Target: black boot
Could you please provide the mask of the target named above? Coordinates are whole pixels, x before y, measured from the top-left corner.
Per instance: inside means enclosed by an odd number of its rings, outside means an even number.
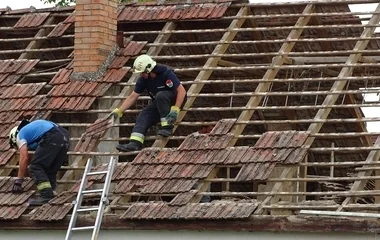
[[[142,143],[141,143],[137,141],[132,140],[127,144],[121,144],[117,145],[116,149],[123,152],[138,151],[142,149]]]
[[[29,202],[29,205],[33,206],[37,206],[42,205],[49,202],[53,197],[54,199],[54,194],[52,188],[48,188],[41,190],[39,194],[39,197],[35,199],[31,199]]]
[[[165,137],[167,137],[172,136],[173,132],[173,127],[164,127],[160,129],[157,134],[160,136]]]

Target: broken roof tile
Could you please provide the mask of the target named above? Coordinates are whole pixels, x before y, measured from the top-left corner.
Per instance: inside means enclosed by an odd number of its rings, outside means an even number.
[[[14,26],[16,28],[39,27],[37,26],[39,26],[43,23],[50,14],[49,12],[44,12],[46,13],[28,13],[23,15]]]
[[[257,207],[257,203],[245,203],[225,202],[221,203],[217,202],[218,203],[190,203],[184,206],[173,206],[166,203],[136,203],[130,206],[128,210],[119,218],[124,219],[162,219],[171,219],[169,220],[178,219],[243,219],[249,217]]]
[[[149,184],[149,181],[145,180],[137,180],[127,179],[129,180],[124,180],[120,181],[114,189],[113,192],[116,193],[126,193],[130,192],[135,191],[139,192],[141,188],[142,188]]]
[[[73,206],[72,203],[67,203],[60,205],[53,205],[48,203],[41,206],[37,208],[37,209],[32,215],[30,219],[32,220],[45,221],[54,221],[61,220],[69,213]]]
[[[214,127],[210,133],[210,135],[223,135],[229,133],[230,131],[237,119],[222,119],[218,121],[218,122]]]
[[[25,211],[28,208],[29,204],[21,204],[23,205],[13,206],[1,206],[0,209],[0,220],[14,220],[19,218]]]
[[[108,72],[104,78],[104,82],[106,79],[108,80],[112,79],[110,78],[111,74],[114,74],[110,72],[115,69],[121,69],[126,70],[122,68],[130,58],[131,57],[120,56],[116,56],[113,60],[110,66],[108,67],[112,70],[108,71]],[[128,69],[125,74],[127,73],[129,69]]]
[[[143,42],[129,41],[127,46],[122,50],[122,55],[125,56],[133,56],[138,55],[145,46],[147,43],[148,42]]]
[[[121,68],[119,69],[110,69],[105,75],[102,80],[103,82],[114,83],[120,82],[127,73],[128,73],[129,69],[130,68]]]
[[[53,85],[60,84],[64,84],[69,82],[70,81],[69,77],[73,71],[72,69],[62,68],[57,73],[49,83],[49,84]]]
[[[306,157],[308,150],[309,149],[305,148],[301,147],[302,148],[297,148],[292,151],[288,156],[284,162],[286,164],[295,164],[299,163]]]
[[[81,100],[77,106],[72,110],[76,110],[78,111],[82,110],[86,110],[90,109],[91,106],[96,99],[96,97],[82,97]]]
[[[48,35],[48,37],[58,37],[62,36],[65,32],[75,21],[75,11],[67,17],[63,22],[58,23],[55,27]]]
[[[288,147],[300,147],[304,146],[305,142],[309,136],[310,134],[307,132],[302,132],[298,131],[297,134],[294,135]]]
[[[170,179],[172,180],[148,180],[149,182],[146,186],[141,189],[140,192],[146,194],[164,194],[177,193],[186,192],[190,190],[196,184],[198,180],[184,180],[186,179],[178,180],[174,179],[176,180]]]
[[[239,172],[236,178],[236,181],[247,181],[262,180],[266,180],[269,176],[273,170],[276,165],[276,163],[251,163],[243,166]]]
[[[169,204],[171,206],[182,206],[188,204],[191,200],[198,192],[198,190],[191,190],[189,191],[177,194],[172,200]]]
[[[207,178],[214,169],[216,165],[204,165],[200,166],[200,168],[198,168],[197,172],[196,172],[190,177],[193,178],[202,179]]]
[[[49,201],[49,204],[54,205],[58,205],[66,203],[71,203],[76,198],[77,194],[76,192],[70,192],[66,191],[59,194]]]

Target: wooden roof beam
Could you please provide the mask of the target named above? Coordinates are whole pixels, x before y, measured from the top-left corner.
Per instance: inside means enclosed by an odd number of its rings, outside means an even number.
[[[218,63],[219,66],[228,67],[238,67],[242,65],[231,61],[223,60],[225,59],[220,59]],[[237,71],[246,72],[253,75],[253,74],[262,76],[263,75],[265,74],[265,70],[259,69],[258,69],[254,71],[240,70]]]
[[[331,108],[325,108],[318,111],[314,119],[326,119],[331,111]],[[346,85],[348,81],[336,81],[332,87],[330,91],[342,91]],[[314,123],[309,126],[308,132],[312,134],[318,133],[322,127],[324,123]],[[361,57],[361,53],[352,53],[347,60],[347,65],[353,64],[359,61]],[[367,158],[366,162],[378,161],[380,155],[380,151],[371,151]],[[341,71],[338,77],[344,78],[352,75],[353,69],[352,67],[344,67]],[[368,46],[369,40],[363,40],[357,42],[353,50],[364,50]],[[339,95],[329,95],[324,99],[323,105],[330,105],[335,103]],[[367,25],[361,35],[363,37],[372,36],[377,28],[374,27],[368,27]],[[373,14],[368,24],[369,26],[371,25],[378,24],[380,20],[380,14]],[[360,181],[356,181],[351,188],[351,191],[355,191],[358,189],[363,187],[365,185]],[[351,201],[351,197],[347,197],[343,202],[341,207],[336,211],[341,211],[344,207],[346,205]],[[304,145],[311,146],[315,139],[315,137],[309,137]],[[359,176],[365,176],[371,173],[370,171],[359,172]],[[377,4],[376,12],[380,10],[380,3]],[[380,138],[378,138],[376,142],[376,146],[380,144]]]
[[[125,97],[131,94],[134,88],[134,84],[137,80],[140,75],[138,74],[133,74],[130,78],[127,83],[132,84],[125,87],[124,87],[119,95],[120,96]],[[171,35],[171,33],[160,33],[155,40],[154,43],[157,44],[163,43],[167,42]],[[163,47],[164,46],[153,46],[148,49],[147,54],[153,57],[158,55],[161,51]],[[175,29],[175,28],[177,24],[173,22],[167,22],[164,27],[163,26],[162,32],[169,32]],[[117,107],[121,104],[121,100],[120,100],[113,102],[112,108],[116,108]]]
[[[329,36],[329,32],[328,34],[327,29],[326,29],[319,28],[315,29],[316,33],[317,33],[318,37],[328,38]],[[323,41],[319,43],[321,44],[323,50],[327,50],[330,51],[334,50],[334,47],[333,47],[331,42]],[[311,25],[323,25],[323,24],[318,17],[312,17],[310,20]]]
[[[287,42],[282,45],[279,51],[280,55],[276,57],[272,60],[271,66],[279,66],[283,65],[286,60],[287,53],[291,52],[296,42]],[[303,28],[297,28],[298,27],[307,25],[311,17],[300,17],[297,21],[295,25],[296,28],[292,30],[288,35],[287,39],[298,39],[301,35],[303,31]],[[239,136],[243,131],[246,125],[244,124],[238,124],[240,125],[235,125],[232,131],[235,137],[229,144],[229,146],[234,146],[237,140],[236,136]],[[260,103],[263,97],[261,96],[252,96],[245,107],[252,108],[257,107]],[[269,80],[273,80],[276,76],[279,71],[279,68],[269,68],[262,79]],[[237,121],[249,121],[256,110],[251,110],[244,110],[239,117]],[[282,172],[278,178],[287,178],[292,175],[296,172],[296,168],[286,167]],[[260,205],[255,212],[255,214],[260,214],[264,211],[263,206],[267,205],[271,200],[273,196],[267,196]],[[260,83],[255,90],[255,92],[268,92],[271,82],[267,82],[265,83]],[[311,4],[308,4],[303,11],[303,14],[307,14],[313,12],[315,8],[315,6]],[[276,192],[280,190],[282,186],[282,182],[278,182],[271,187],[271,192]]]
[[[45,37],[54,29],[52,28],[41,28],[37,33],[34,38],[38,38]],[[32,40],[28,45],[26,48],[26,50],[37,49],[41,46],[43,41],[41,40]],[[25,52],[20,55],[18,59],[31,59],[33,55],[34,52],[32,52],[28,51],[30,52]],[[52,16],[50,17],[49,17],[45,23],[45,24],[50,25],[54,22],[54,17]]]
[[[231,23],[226,32],[222,35],[221,41],[232,41],[235,37],[237,33],[236,31],[230,31],[230,29],[240,28],[246,20],[244,19],[234,19]],[[194,81],[196,83],[201,80],[207,80],[212,74],[213,70],[201,70],[198,75]],[[203,68],[216,67],[218,63],[221,59],[221,57],[209,57],[205,64]],[[218,44],[213,51],[211,55],[217,54],[221,54],[225,53],[229,46],[229,44]],[[188,91],[188,95],[194,94],[198,94],[203,88],[204,84],[192,84]],[[162,139],[154,141],[153,147],[164,147],[168,141],[167,137]],[[196,98],[197,97],[188,97],[183,109],[187,109],[192,106]],[[243,16],[247,15],[248,9],[247,7],[242,7],[237,14],[237,16]],[[186,110],[182,110],[179,115],[177,121],[180,122],[185,116],[187,112]],[[175,126],[174,131],[176,130],[177,126]]]
[[[244,121],[248,121],[252,116],[256,110],[251,109],[258,106],[263,98],[263,96],[252,96],[246,105],[246,107],[252,110],[244,110],[238,118],[238,122]],[[271,67],[278,66],[282,66],[286,60],[286,56],[293,48],[295,44],[294,42],[285,42],[279,51],[282,54],[272,59]],[[274,79],[278,72],[279,72],[280,68],[269,68],[266,72],[262,79],[270,82],[260,83],[255,90],[255,92],[268,92],[271,83],[270,81]],[[286,39],[292,39],[296,38],[297,40],[301,35],[304,29],[298,28],[291,31]],[[234,127],[233,132],[234,136],[239,136],[243,131],[246,125],[242,124],[243,125],[238,125]],[[309,21],[311,17],[300,17],[297,22],[295,26],[305,26]],[[303,12],[304,13],[308,13],[314,10],[314,5],[307,5]],[[230,146],[234,146],[236,142],[236,137],[229,144]]]
[[[264,38],[262,32],[258,31],[253,31],[252,34],[254,40],[263,40]],[[269,44],[267,43],[257,44],[258,49],[261,49],[261,51],[266,52],[270,52]],[[255,20],[251,18],[249,19],[248,20],[249,24],[254,28],[259,27]],[[269,55],[264,57],[266,59],[268,63],[272,62],[272,60]],[[253,16],[253,13],[250,8],[248,11],[248,14],[252,14]]]
[[[310,69],[313,71],[320,72],[325,74],[329,76],[338,76],[340,72],[328,69]],[[349,110],[357,119],[361,119],[364,117],[362,111],[358,108],[350,108]],[[346,96],[345,97],[344,101],[349,104],[355,104],[355,100],[352,93],[348,93],[344,95]],[[359,131],[362,132],[366,132],[368,131],[366,127],[364,122],[360,121],[358,121],[356,125],[357,126]],[[363,136],[365,137],[359,137],[366,146],[371,146],[372,142],[369,136]],[[292,64],[304,64],[306,63],[300,61],[293,58],[289,58],[288,62],[290,65],[292,61]],[[342,94],[345,92],[343,90]],[[363,59],[363,58],[364,57],[360,58]]]
[[[369,154],[365,162],[367,164],[378,161],[380,157],[380,150],[372,150]],[[363,189],[367,181],[368,180],[363,180],[359,179],[361,180],[356,180],[352,186],[351,187],[350,192],[353,192],[358,190],[359,189]],[[358,178],[361,178],[372,175],[373,170],[369,169],[364,169],[358,173]],[[335,211],[341,211],[352,201],[352,197],[348,197],[342,202],[341,206]],[[380,147],[380,136],[379,136],[376,141],[374,145],[374,147]]]
[[[314,119],[326,119],[331,111],[331,108],[323,108],[318,111]],[[346,64],[349,65],[355,64],[359,61],[361,57],[361,53],[353,53],[347,58]],[[353,67],[343,67],[338,76],[338,78],[346,78],[352,75]],[[332,87],[330,91],[342,91],[346,85],[348,81],[336,81]],[[333,105],[336,101],[340,95],[328,95],[325,99],[322,105]],[[363,40],[357,42],[354,48],[354,51],[358,51],[363,50],[368,46],[369,40]],[[308,130],[312,135],[318,132],[322,127],[323,123],[314,123],[309,126]],[[373,35],[375,31],[376,27],[370,27],[366,26],[361,36],[364,37],[368,37]],[[374,14],[371,19],[368,23],[368,25],[378,24],[380,20],[380,14]],[[309,137],[305,145],[310,146],[314,141],[314,137]],[[380,11],[380,4],[377,5],[376,11]]]

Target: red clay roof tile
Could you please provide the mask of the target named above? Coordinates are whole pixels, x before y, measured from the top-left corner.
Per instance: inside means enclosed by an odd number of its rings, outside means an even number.
[[[34,193],[34,191],[27,191],[29,192],[24,192],[19,194],[7,193],[0,193],[0,206],[6,205],[7,206],[20,205],[26,202]]]
[[[225,202],[221,203],[191,203],[184,206],[171,206],[166,203],[136,203],[130,206],[128,210],[121,216],[121,219],[241,219],[248,218],[256,208],[258,204],[252,203],[244,203]]]
[[[48,35],[48,37],[58,37],[62,36],[65,32],[75,21],[75,10],[71,15],[66,18],[63,22],[58,23],[55,27]]]
[[[61,220],[69,213],[72,208],[72,203],[67,203],[59,205],[55,205],[51,204],[48,203],[41,206],[33,213],[30,219],[32,220],[43,221],[54,221]]]
[[[10,149],[6,151],[0,151],[0,166],[7,164],[12,158],[14,155],[15,154],[15,150],[14,149]]]
[[[66,203],[70,203],[71,202],[76,198],[77,194],[76,192],[68,192],[66,191],[59,194],[51,200],[48,202],[53,205],[58,205]]]
[[[210,3],[206,4],[184,5],[153,6],[124,6],[124,9],[120,10],[118,17],[118,21],[141,21],[164,20],[194,19],[211,18],[219,18],[223,16],[229,5],[229,3]]]
[[[0,177],[0,193],[11,193],[15,178],[11,177]],[[22,186],[24,191],[26,192],[31,190],[34,184],[34,183],[31,178],[25,178],[23,183]]]
[[[32,97],[36,95],[45,85],[45,83],[35,83],[31,84],[15,84],[12,86],[4,87],[0,88],[2,93],[0,93],[0,99],[17,98],[23,98]]]
[[[68,83],[70,81],[69,78],[69,77],[73,71],[73,70],[65,68],[63,68],[58,71],[58,72],[49,83],[49,84],[53,85],[60,84]]]
[[[16,28],[39,27],[37,26],[39,26],[43,23],[50,14],[49,12],[44,12],[46,13],[28,13],[23,15],[14,26]]]
[[[21,204],[23,205],[13,206],[0,206],[0,220],[14,220],[19,218],[25,211],[28,208],[29,204]]]
[[[191,190],[189,191],[177,194],[175,198],[173,198],[171,202],[168,204],[171,206],[182,206],[188,204],[193,197],[197,194],[198,190]]]

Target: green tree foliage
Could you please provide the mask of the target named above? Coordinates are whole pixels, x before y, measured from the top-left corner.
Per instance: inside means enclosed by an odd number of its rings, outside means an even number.
[[[40,0],[45,4],[52,4],[52,3],[56,5],[57,6],[67,6],[73,3],[75,3],[75,0]],[[137,2],[154,2],[156,1],[148,0],[137,0]],[[134,2],[134,0],[118,0],[121,2]]]

